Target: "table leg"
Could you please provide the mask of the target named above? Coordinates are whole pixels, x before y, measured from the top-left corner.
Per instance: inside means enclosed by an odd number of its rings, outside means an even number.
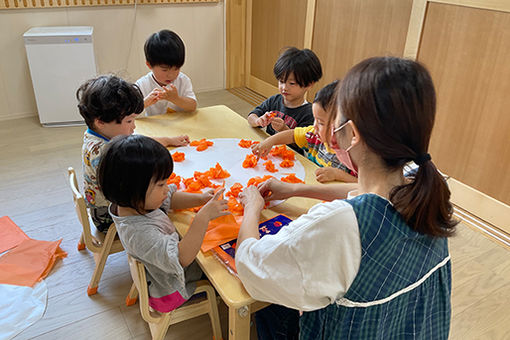
[[[250,310],[249,306],[243,306],[239,308],[229,307],[229,340],[248,340],[250,337]]]

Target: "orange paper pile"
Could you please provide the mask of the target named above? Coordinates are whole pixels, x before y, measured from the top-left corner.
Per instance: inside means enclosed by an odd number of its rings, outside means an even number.
[[[294,166],[294,162],[291,160],[284,159],[280,164],[280,167],[285,168],[293,167]]]
[[[305,182],[296,177],[297,176],[293,173],[292,173],[285,177],[282,177],[280,180],[284,182],[293,183],[305,183]]]
[[[210,141],[208,141],[204,138],[200,140],[195,140],[190,143],[189,145],[191,146],[195,146],[197,147],[196,150],[199,151],[203,151],[207,149],[208,147],[213,145],[214,143]]]
[[[242,164],[243,167],[246,168],[252,168],[256,166],[258,161],[256,156],[252,154],[248,154]]]
[[[185,154],[181,152],[177,152],[177,150],[173,155],[172,153],[172,158],[174,162],[181,162],[185,160]]]
[[[280,157],[285,160],[291,160],[291,161],[295,160],[294,152],[292,150],[288,150],[285,145],[279,145],[281,146],[277,146],[273,147],[270,153],[270,155]]]
[[[263,163],[263,164],[265,167],[267,171],[271,172],[275,173],[273,172],[278,172],[278,171],[275,167],[272,161],[270,160],[266,161],[268,162]]]

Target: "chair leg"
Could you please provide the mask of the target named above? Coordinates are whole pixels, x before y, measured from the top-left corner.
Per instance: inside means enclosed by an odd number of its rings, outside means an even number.
[[[96,294],[98,284],[103,272],[107,258],[110,253],[111,248],[115,237],[116,231],[114,230],[109,230],[104,240],[101,251],[100,253],[94,253],[94,259],[96,263],[95,269],[88,287],[87,292],[88,296]]]
[[[171,319],[171,313],[172,312],[165,314],[162,317],[161,321],[157,323],[149,323],[149,325],[152,337],[153,340],[160,340],[164,339],[169,327]]]
[[[218,340],[222,340],[222,335],[218,310],[216,297],[214,289],[209,285],[206,289],[207,298],[209,303],[209,315],[211,322],[213,333],[213,339]]]
[[[79,241],[77,247],[78,251],[80,251],[86,249],[86,246],[84,242],[84,238],[83,233],[82,233]]]
[[[136,303],[138,295],[138,291],[136,287],[135,283],[133,283],[127,297],[126,298],[126,306],[130,306]]]

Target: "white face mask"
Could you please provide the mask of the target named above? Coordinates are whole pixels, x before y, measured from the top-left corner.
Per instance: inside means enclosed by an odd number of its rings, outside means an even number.
[[[344,164],[348,168],[354,172],[357,177],[358,169],[356,165],[355,165],[350,156],[349,151],[353,146],[353,145],[350,146],[345,150],[341,148],[338,144],[336,139],[335,134],[339,131],[349,123],[348,121],[339,127],[335,129],[332,125],[331,132],[331,147],[335,153],[340,162]]]

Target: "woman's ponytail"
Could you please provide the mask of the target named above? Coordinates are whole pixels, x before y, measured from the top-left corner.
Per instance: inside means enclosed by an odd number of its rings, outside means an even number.
[[[431,161],[427,160],[420,165],[416,174],[411,183],[394,188],[390,195],[390,200],[411,228],[416,231],[425,234],[433,236],[446,237],[453,235],[457,222],[452,218],[453,208],[450,202],[450,191],[445,180]]]

